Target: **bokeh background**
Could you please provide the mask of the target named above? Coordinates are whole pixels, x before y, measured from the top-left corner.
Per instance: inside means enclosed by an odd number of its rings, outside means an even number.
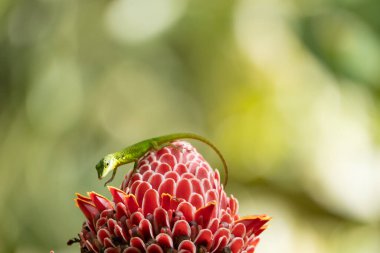
[[[58,252],[79,252],[75,246],[67,247],[65,242],[79,233],[84,218],[74,204],[74,193],[93,190],[109,196],[102,182],[98,182],[94,166],[103,155],[143,139],[167,133],[189,131],[204,135],[214,142],[224,154],[230,168],[230,180],[227,191],[239,198],[241,215],[266,213],[274,217],[256,252],[265,253],[323,252],[330,253],[379,253],[380,247],[380,2],[376,0],[234,0],[210,0],[1,0],[0,6],[0,252],[23,253],[48,252],[51,248]],[[222,166],[213,151],[201,144],[193,142],[215,168]],[[120,170],[113,184],[119,185],[123,175]]]

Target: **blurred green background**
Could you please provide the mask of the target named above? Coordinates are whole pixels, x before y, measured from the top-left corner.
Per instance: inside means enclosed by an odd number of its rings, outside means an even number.
[[[56,252],[78,252],[77,247],[66,247],[66,241],[79,233],[84,218],[74,204],[74,193],[93,190],[109,196],[96,174],[94,166],[103,155],[145,138],[180,131],[190,131],[204,135],[214,142],[224,154],[230,166],[230,182],[226,190],[239,198],[241,215],[266,213],[274,217],[257,250],[261,253],[325,252],[330,253],[379,253],[380,246],[380,2],[375,0],[314,0],[310,1],[254,0],[224,1],[174,0],[0,0],[0,252],[23,253],[46,252],[53,248]],[[193,142],[215,168],[221,166],[218,158],[204,145]],[[113,184],[118,186],[123,177],[120,172]]]

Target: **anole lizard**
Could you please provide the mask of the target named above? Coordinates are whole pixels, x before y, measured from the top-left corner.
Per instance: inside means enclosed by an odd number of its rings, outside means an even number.
[[[96,166],[99,180],[100,179],[104,178],[109,172],[113,171],[111,178],[104,184],[106,185],[111,182],[114,178],[118,167],[124,164],[127,164],[133,162],[135,163],[133,171],[137,166],[137,161],[149,151],[153,149],[158,150],[163,147],[171,145],[171,141],[172,142],[179,139],[194,139],[202,142],[206,144],[212,148],[217,154],[220,158],[223,164],[225,175],[224,186],[228,185],[227,184],[228,178],[228,171],[226,162],[220,151],[209,141],[205,138],[201,136],[195,134],[189,133],[176,133],[148,139],[147,139],[127,147],[120,151],[110,154],[106,155],[103,159],[100,160]]]

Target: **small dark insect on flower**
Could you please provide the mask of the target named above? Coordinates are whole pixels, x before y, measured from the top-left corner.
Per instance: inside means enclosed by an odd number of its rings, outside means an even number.
[[[80,241],[80,239],[78,238],[75,238],[68,240],[67,245],[71,246],[71,245],[75,243],[79,243]]]

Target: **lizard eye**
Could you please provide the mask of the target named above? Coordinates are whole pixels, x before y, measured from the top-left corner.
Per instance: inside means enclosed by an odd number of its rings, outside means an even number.
[[[106,166],[108,167],[109,166],[109,162],[106,162]]]

